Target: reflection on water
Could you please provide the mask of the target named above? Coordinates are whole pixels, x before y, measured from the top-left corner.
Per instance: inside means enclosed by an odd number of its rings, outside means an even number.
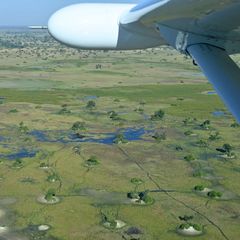
[[[33,136],[35,137],[37,141],[42,142],[58,142],[62,143],[79,142],[89,142],[105,144],[111,145],[116,137],[116,134],[121,133],[123,134],[124,138],[128,141],[133,141],[142,140],[143,135],[147,132],[144,128],[129,128],[125,129],[121,129],[118,131],[114,133],[101,133],[103,134],[96,133],[89,133],[85,135],[84,134],[79,136],[78,134],[72,132],[66,131],[47,131],[35,130],[29,133]]]
[[[77,134],[72,131],[62,130],[53,130],[49,131],[39,130],[34,130],[28,133],[30,135],[35,138],[39,142],[58,143],[62,143],[64,144],[77,142],[81,143],[82,142],[97,143],[110,145],[114,144],[114,139],[115,141],[117,134],[121,134],[123,138],[126,142],[134,141],[143,140],[143,136],[147,133],[149,133],[152,131],[146,130],[142,127],[143,128],[132,128],[120,129],[115,132],[109,133],[89,133]],[[28,147],[20,147],[20,150],[13,149],[11,153],[0,154],[0,159],[4,159],[13,160],[25,158],[31,158],[35,157],[38,151],[33,149],[28,149]],[[5,148],[12,148],[8,145],[3,145],[7,141],[5,137],[0,136],[0,141]]]
[[[85,101],[88,101],[97,99],[99,97],[95,96],[86,96],[82,99]]]
[[[35,151],[30,151],[26,149],[23,149],[19,150],[19,151],[15,153],[5,154],[0,154],[0,158],[11,160],[14,160],[22,158],[32,158],[36,156],[37,152]]]
[[[6,139],[2,136],[0,136],[0,142],[6,141],[4,140]]]
[[[226,113],[222,111],[214,111],[212,114],[217,117],[221,117],[226,115]]]
[[[206,93],[209,95],[213,95],[218,94],[214,91],[210,91]]]

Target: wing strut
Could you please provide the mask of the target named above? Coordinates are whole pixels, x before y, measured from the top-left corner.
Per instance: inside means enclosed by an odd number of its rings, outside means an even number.
[[[229,57],[226,51],[220,48],[211,45],[205,44],[195,44],[197,45],[192,45],[187,48],[187,50],[189,53],[198,64],[201,69],[209,80],[213,85],[216,91],[220,96],[223,100],[226,105],[240,123],[240,70],[236,63]]]

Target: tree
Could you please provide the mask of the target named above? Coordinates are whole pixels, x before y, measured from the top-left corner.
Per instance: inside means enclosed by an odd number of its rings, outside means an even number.
[[[82,122],[78,121],[76,122],[72,125],[71,130],[76,131],[80,131],[78,130],[85,131],[86,130],[86,126],[85,122]]]
[[[81,155],[81,145],[76,145],[78,146],[74,146],[73,149],[74,153],[80,155]]]
[[[15,168],[22,168],[23,166],[23,161],[20,159],[16,159],[13,164],[12,166]]]
[[[71,112],[72,111],[66,108],[68,107],[61,107],[63,108],[59,110],[58,113],[58,114],[62,115],[66,114],[70,114]]]
[[[99,164],[100,164],[100,163],[96,156],[91,156],[90,158],[85,161],[85,166],[89,168],[87,169],[90,170],[90,168],[95,166]]]
[[[155,132],[153,136],[151,137],[153,138],[157,141],[159,142],[163,140],[166,140],[166,133],[164,132]]]
[[[128,142],[125,138],[123,134],[122,133],[118,133],[113,141],[113,143],[117,144],[126,143]]]
[[[179,145],[178,145],[175,147],[176,151],[183,151],[183,147]]]
[[[226,152],[226,153],[230,154],[230,153],[233,149],[233,148],[230,144],[226,143],[224,145],[223,143],[223,148]]]
[[[56,193],[55,189],[51,188],[52,189],[49,189],[45,195],[45,197],[44,198],[48,201],[53,201],[55,198],[56,197]]]
[[[191,154],[187,155],[184,157],[185,160],[189,162],[195,160],[195,157]]]
[[[212,141],[218,140],[222,137],[220,137],[220,133],[218,132],[213,132],[215,133],[211,133],[209,137],[209,140]]]
[[[196,185],[194,188],[195,191],[203,191],[205,187],[202,185]]]
[[[109,118],[113,120],[120,120],[121,119],[118,114],[119,113],[117,113],[114,111],[110,111],[109,113],[108,111]]]
[[[198,147],[207,148],[208,146],[208,142],[202,139],[200,139],[200,140],[196,142],[196,145],[200,146]]]
[[[193,216],[192,215],[188,216],[189,215],[185,215],[183,216],[179,216],[179,218],[181,221],[185,221],[188,222],[188,221],[193,219]]]
[[[236,122],[235,122],[230,125],[232,128],[236,128],[240,127],[240,124]]]
[[[106,208],[102,208],[100,211],[102,219],[102,223],[104,224],[109,223],[109,225],[104,225],[110,228],[116,228],[117,224],[117,221],[116,221],[118,218],[119,213],[119,209],[118,208],[116,209],[112,207],[104,207]]]
[[[165,112],[164,111],[160,109],[161,110],[159,110],[153,113],[155,114],[151,115],[151,120],[162,120],[165,114]]]
[[[143,201],[147,204],[150,204],[154,202],[153,198],[149,196],[149,190],[145,190],[147,191],[141,192],[139,193],[140,201],[142,200]]]
[[[229,157],[234,156],[234,153],[232,152],[233,148],[230,144],[226,143],[220,148],[216,148],[216,150],[222,153],[224,153]]]
[[[137,192],[139,186],[145,182],[141,179],[139,178],[133,178],[129,181],[131,181],[131,183],[135,185],[134,192]]]
[[[210,128],[210,124],[211,124],[210,120],[205,120],[204,122],[200,124],[200,127],[205,130],[208,130]]]
[[[211,198],[220,198],[222,195],[222,193],[217,191],[211,191],[207,193],[207,196]]]
[[[29,128],[25,125],[23,124],[25,123],[21,122],[19,124],[19,131],[22,133],[28,133],[29,132]]]
[[[86,108],[91,110],[95,108],[96,106],[96,105],[95,101],[91,100],[87,102]]]
[[[184,135],[187,136],[191,136],[193,133],[193,131],[189,130],[188,130],[184,132]]]
[[[183,124],[186,126],[194,123],[198,120],[195,118],[187,117],[187,118],[183,120]]]
[[[195,224],[187,222],[182,224],[179,226],[179,229],[183,230],[186,229],[190,229],[188,228],[193,227],[195,230],[200,232],[203,231],[203,226],[202,226],[199,224]]]
[[[57,173],[53,173],[47,177],[47,181],[50,182],[55,182],[60,180],[60,178],[58,174]]]

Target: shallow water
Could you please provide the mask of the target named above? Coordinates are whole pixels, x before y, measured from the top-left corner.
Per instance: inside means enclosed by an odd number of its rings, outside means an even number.
[[[118,133],[122,133],[124,137],[127,141],[133,141],[142,140],[143,135],[148,132],[143,128],[128,128],[126,129],[120,129],[116,132],[112,133],[91,133],[85,134],[84,133],[82,137],[80,137],[76,134],[70,131],[47,131],[35,130],[31,132],[30,131],[30,135],[35,137],[37,141],[42,142],[58,142],[62,143],[81,142],[88,142],[105,144],[110,145],[112,144]]]
[[[212,116],[213,115],[217,117],[221,117],[226,115],[226,113],[222,111],[218,110],[220,111],[216,111],[212,112]]]
[[[23,149],[19,150],[19,151],[15,153],[5,154],[0,154],[0,158],[2,158],[10,160],[14,160],[24,158],[32,158],[36,156],[37,152],[38,151],[30,151],[26,149]]]
[[[93,95],[91,96],[86,96],[81,99],[84,101],[96,100],[98,97]]]
[[[210,91],[206,93],[209,95],[213,95],[218,94],[214,91]]]

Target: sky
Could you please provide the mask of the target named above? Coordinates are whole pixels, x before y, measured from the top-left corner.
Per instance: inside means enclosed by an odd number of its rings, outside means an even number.
[[[105,2],[109,1],[113,2],[115,0],[0,0],[0,26],[18,26],[41,25],[47,25],[48,20],[52,13],[53,13],[60,8],[71,4],[83,2]],[[117,2],[135,2],[138,0],[117,0]]]

